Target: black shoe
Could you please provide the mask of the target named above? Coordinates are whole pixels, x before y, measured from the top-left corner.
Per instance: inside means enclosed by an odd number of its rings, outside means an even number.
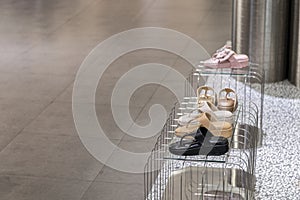
[[[197,131],[196,133],[190,134],[186,134],[183,138],[182,136],[181,141],[174,143],[169,145],[169,150],[172,154],[186,156],[200,155],[217,156],[225,154],[229,150],[228,141],[226,138],[213,136],[213,134],[204,127],[200,127]],[[190,140],[184,141],[183,139],[188,136],[194,136],[195,140]]]

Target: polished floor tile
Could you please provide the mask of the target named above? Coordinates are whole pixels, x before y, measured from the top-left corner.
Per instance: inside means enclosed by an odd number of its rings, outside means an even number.
[[[143,173],[139,174],[135,174],[123,172],[113,169],[109,167],[105,166],[101,171],[95,180],[97,182],[101,182],[101,181],[114,183],[133,184],[138,184],[143,185],[144,183],[144,175]]]
[[[151,151],[155,143],[155,140],[151,138],[150,139],[140,140],[122,140],[118,145],[118,147],[129,152],[138,153],[152,152]]]
[[[0,175],[0,192],[1,200],[14,200],[18,199],[27,200],[39,199],[48,200],[60,199],[69,200],[80,200],[84,193],[88,188],[91,183],[92,182],[86,181],[71,180],[67,180],[44,178],[31,177],[21,176],[16,176]]]
[[[142,87],[141,87],[134,91],[130,98],[126,99],[120,99],[119,101],[115,101],[114,104],[116,106],[124,106],[128,105],[128,100],[129,102],[129,106],[132,107],[138,107],[143,108],[150,98],[154,93],[159,86],[156,84],[146,84]],[[95,102],[96,105],[112,105],[112,93],[117,81],[116,78],[110,78],[110,80],[109,81],[107,77],[107,81],[101,80],[101,82],[98,86],[97,90],[96,91],[95,98],[94,102]],[[72,101],[73,88],[73,84],[63,91],[57,98],[56,101],[59,102],[71,103]],[[77,101],[84,103],[91,103],[94,101],[91,101],[83,94],[79,94],[77,97],[76,95]]]
[[[3,162],[0,163],[0,175],[15,175],[19,176],[42,177],[55,178],[59,179],[80,180],[92,181],[102,169],[103,165],[89,154],[87,150],[83,146],[79,138],[74,136],[57,136],[26,132],[23,132],[15,138],[0,154],[0,158]]]
[[[180,73],[185,77],[188,77],[189,73],[195,68],[192,64],[182,58],[181,58],[177,60],[176,60],[175,64],[172,66],[172,70],[173,69]]]
[[[112,93],[119,80],[130,70],[147,63],[157,63],[166,65],[187,76],[192,66],[177,55],[156,49],[138,50],[132,51],[112,62],[100,79],[95,95],[95,105],[98,121],[106,135],[115,146],[111,149],[105,149],[107,159],[101,163],[92,156],[80,141],[73,118],[72,103],[73,84],[78,70],[84,60],[96,46],[114,34],[133,28],[155,26],[174,29],[190,36],[202,45],[211,53],[231,38],[231,0],[191,0],[187,1],[175,0],[64,0],[43,1],[32,0],[2,0],[0,5],[0,110],[2,114],[0,118],[1,133],[0,138],[0,200],[30,200],[34,199],[53,200],[59,199],[74,200],[108,200],[112,199],[133,200],[143,200],[143,173],[134,174],[117,171],[104,164],[112,160],[119,155],[118,148],[134,153],[149,152],[155,142],[160,128],[159,123],[164,122],[166,116],[157,116],[155,112],[164,107],[167,116],[176,99],[173,93],[160,85],[161,83],[170,84],[178,88],[182,86],[170,73],[144,73],[137,77],[130,78],[130,83],[121,85],[120,94],[125,95],[132,86],[138,82],[154,78],[160,83],[144,84],[135,91],[129,99],[120,99],[113,107],[117,112],[113,116],[111,105]],[[160,40],[170,47],[179,49],[188,53],[195,64],[199,55],[186,43],[180,43],[177,38],[168,35]],[[149,138],[138,138],[150,122],[150,115],[157,122],[156,129],[149,129]],[[85,94],[81,94],[75,98],[83,105],[91,103]],[[139,35],[134,41],[156,39],[151,35]],[[90,116],[86,116],[85,126],[88,133],[90,129]],[[123,48],[129,41],[117,43],[117,48]],[[162,107],[157,107],[149,113],[150,107],[159,103]],[[127,111],[130,113],[130,117],[138,126],[128,120]],[[87,114],[84,109],[81,114]]]
[[[1,130],[0,139],[0,151],[12,141],[17,135],[23,129],[43,111],[47,105],[47,102],[31,101],[23,100],[0,99],[0,112],[1,110],[0,123]]]
[[[73,117],[72,108],[72,102],[62,102],[56,101],[51,104],[24,129],[25,131],[30,132],[37,133],[45,135],[58,136],[78,136],[75,124]],[[125,134],[115,123],[114,118],[109,105],[101,105],[96,104],[96,113],[98,117],[98,120],[107,137],[111,139],[121,139]],[[130,106],[129,111],[134,121],[142,109],[142,107]],[[125,124],[126,120],[124,119],[119,122],[124,130],[128,130],[131,124]],[[119,110],[123,111],[129,109],[125,106],[117,106],[113,107],[118,111]],[[86,118],[90,118],[87,115]]]
[[[8,65],[12,67],[7,68],[7,65],[0,65],[0,71],[5,72],[10,72],[26,74],[45,75],[54,75],[75,76],[75,75],[81,64],[86,56],[86,54],[74,53],[61,53],[54,51],[49,51],[41,52],[43,51],[33,50],[37,52],[29,51],[16,58]]]
[[[10,99],[12,100],[17,99],[21,100],[22,99],[26,100],[39,101],[51,102],[53,100],[72,82],[73,78],[69,76],[40,75],[36,74],[9,73],[0,73],[0,98],[5,99]]]
[[[82,200],[111,200],[115,199],[130,200],[142,200],[143,198],[143,185],[139,184],[118,183],[100,182],[94,182],[90,187],[83,197]]]
[[[57,135],[72,136],[76,136],[77,134],[72,113],[72,103],[67,103],[55,102],[51,104],[38,116],[24,129],[24,131],[37,133],[45,135]]]

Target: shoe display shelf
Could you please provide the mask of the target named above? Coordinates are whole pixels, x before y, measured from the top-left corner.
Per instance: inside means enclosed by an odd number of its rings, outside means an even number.
[[[144,181],[144,192],[146,200],[181,200],[238,199],[249,200],[255,199],[254,191],[255,189],[255,169],[257,148],[261,145],[262,137],[262,122],[264,91],[264,72],[256,65],[250,63],[249,67],[241,69],[213,69],[201,66],[191,72],[186,81],[185,94],[183,101],[175,104],[161,132],[145,166]],[[229,144],[229,148],[228,152],[220,156],[208,156],[204,155],[186,156],[175,155],[169,152],[169,145],[180,140],[175,134],[175,130],[178,126],[177,122],[179,117],[188,113],[197,106],[197,98],[196,94],[197,88],[204,85],[209,86],[218,92],[225,88],[230,88],[236,92],[238,99],[238,107],[234,113],[233,130],[232,136],[228,138]]]

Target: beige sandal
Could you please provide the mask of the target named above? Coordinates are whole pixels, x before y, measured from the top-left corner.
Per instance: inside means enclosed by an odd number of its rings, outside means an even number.
[[[192,133],[197,131],[197,130],[201,125],[199,121],[195,119],[198,119],[196,118],[195,118],[191,120],[184,126],[181,126],[175,129],[175,134],[176,136],[181,138],[187,134]],[[193,139],[193,137],[192,136],[188,136],[185,138],[189,139]]]
[[[221,136],[227,138],[231,137],[233,133],[233,131],[231,123],[224,121],[218,121],[214,118],[208,113],[203,113],[197,120],[202,124],[200,125],[206,128],[215,136]]]
[[[216,121],[218,120],[214,118],[208,113],[203,113],[198,117],[189,121],[186,126],[182,126],[177,128],[175,131],[175,135],[178,137],[182,137],[187,134],[190,133],[196,132],[199,127],[202,126],[208,129],[213,135],[217,136],[221,136],[227,138],[231,137],[232,135],[232,126],[230,123],[223,121]],[[188,137],[191,137],[186,139],[191,139],[194,137],[190,136]]]
[[[233,116],[232,112],[225,110],[220,110],[214,105],[210,102],[204,102],[204,101],[198,104],[199,108],[198,109],[202,112],[208,113],[210,114],[219,121],[224,121],[228,122],[232,124],[233,122]]]
[[[200,104],[204,101],[207,101],[213,103],[211,104],[215,104],[217,95],[216,94],[213,88],[206,86],[202,86],[197,89],[197,96],[198,104]],[[213,94],[208,94],[209,91],[213,92],[211,93]]]
[[[219,92],[218,105],[219,106],[217,106],[219,110],[226,110],[232,112],[233,112],[237,109],[238,103],[238,98],[236,93],[233,89],[229,88],[224,88]],[[234,97],[229,97],[229,94],[233,93]],[[225,96],[222,95],[225,93]]]

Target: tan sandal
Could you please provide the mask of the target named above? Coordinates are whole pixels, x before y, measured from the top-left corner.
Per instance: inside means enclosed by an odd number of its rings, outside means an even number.
[[[206,86],[202,86],[197,89],[197,96],[198,104],[200,104],[204,101],[207,101],[213,103],[211,104],[215,104],[217,95],[216,94],[213,88]],[[211,93],[213,94],[208,94],[209,91],[213,92]]]
[[[182,137],[187,134],[190,133],[196,132],[199,127],[202,126],[208,129],[215,136],[221,136],[227,138],[231,137],[232,135],[232,126],[230,123],[223,121],[218,121],[208,113],[203,113],[198,117],[189,121],[186,126],[182,126],[178,127],[175,131],[175,135],[178,137]],[[186,139],[194,139],[192,138],[194,137],[190,136]]]
[[[232,112],[233,112],[237,109],[238,103],[238,98],[236,93],[233,89],[229,88],[224,88],[219,92],[218,105],[219,106],[217,106],[219,110],[226,110]],[[233,93],[234,97],[229,97],[229,94]],[[225,93],[225,96],[222,95]]]
[[[187,134],[192,133],[197,131],[197,130],[201,125],[199,121],[195,119],[198,119],[196,118],[195,118],[191,120],[184,126],[181,126],[175,129],[175,134],[176,136],[181,138]],[[193,139],[193,137],[192,136],[188,136],[185,138],[189,139]]]
[[[204,113],[198,118],[197,119],[201,125],[202,126],[206,128],[215,136],[221,136],[227,138],[231,137],[233,133],[233,131],[231,123],[224,121],[218,121],[214,118],[208,113]]]

